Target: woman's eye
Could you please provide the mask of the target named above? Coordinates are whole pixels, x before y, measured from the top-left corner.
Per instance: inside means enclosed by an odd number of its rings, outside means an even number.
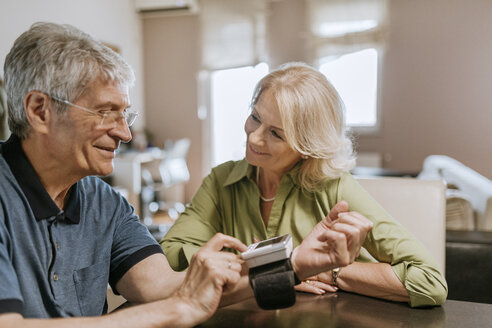
[[[259,118],[253,114],[251,114],[251,118],[256,122],[260,122]]]
[[[283,140],[281,136],[274,130],[271,131],[271,132],[273,136],[281,140]]]

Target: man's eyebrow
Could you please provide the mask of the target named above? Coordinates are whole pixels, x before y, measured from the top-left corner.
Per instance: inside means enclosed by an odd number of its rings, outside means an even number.
[[[110,108],[118,107],[119,109],[120,105],[119,104],[109,101],[107,101],[107,102],[99,104],[94,107],[95,109]],[[131,106],[131,104],[128,104],[130,105],[124,107],[125,110],[130,108]]]

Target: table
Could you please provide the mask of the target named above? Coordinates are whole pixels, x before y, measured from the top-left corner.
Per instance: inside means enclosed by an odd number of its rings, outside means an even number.
[[[231,328],[252,327],[285,328],[300,327],[304,328],[321,327],[420,327],[492,327],[492,304],[487,304],[447,300],[443,306],[438,307],[413,309],[404,303],[391,302],[340,291],[336,293],[330,293],[320,296],[303,293],[297,293],[297,300],[295,305],[286,309],[268,311],[262,310],[257,306],[255,300],[251,299],[226,307],[219,309],[213,317],[197,327],[226,327]]]

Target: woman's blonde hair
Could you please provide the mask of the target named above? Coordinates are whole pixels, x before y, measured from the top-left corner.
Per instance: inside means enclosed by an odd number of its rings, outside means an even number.
[[[262,93],[267,89],[272,91],[280,112],[283,128],[288,144],[302,155],[308,157],[303,162],[300,169],[299,180],[302,187],[308,190],[316,190],[324,180],[337,178],[354,167],[355,163],[355,157],[352,146],[352,142],[348,135],[344,119],[344,105],[337,91],[322,73],[304,63],[293,62],[284,64],[259,81],[254,91],[252,105],[257,103]]]

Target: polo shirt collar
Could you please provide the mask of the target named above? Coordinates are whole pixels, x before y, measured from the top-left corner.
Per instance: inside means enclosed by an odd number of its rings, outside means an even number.
[[[223,185],[225,187],[233,184],[237,182],[246,177],[250,178],[251,180],[255,181],[255,167],[249,164],[245,158],[237,163],[233,168],[227,177]],[[301,167],[303,161],[301,160],[296,163],[294,167],[285,175],[291,179],[294,184],[298,185],[299,183],[298,177],[298,173]]]
[[[69,199],[65,210],[60,210],[45,189],[31,164],[23,151],[20,140],[16,135],[12,134],[8,140],[1,146],[1,152],[14,176],[26,197],[37,221],[54,217],[61,219],[65,218],[76,225],[80,222],[80,202],[78,190],[78,183],[74,184],[69,191]]]

